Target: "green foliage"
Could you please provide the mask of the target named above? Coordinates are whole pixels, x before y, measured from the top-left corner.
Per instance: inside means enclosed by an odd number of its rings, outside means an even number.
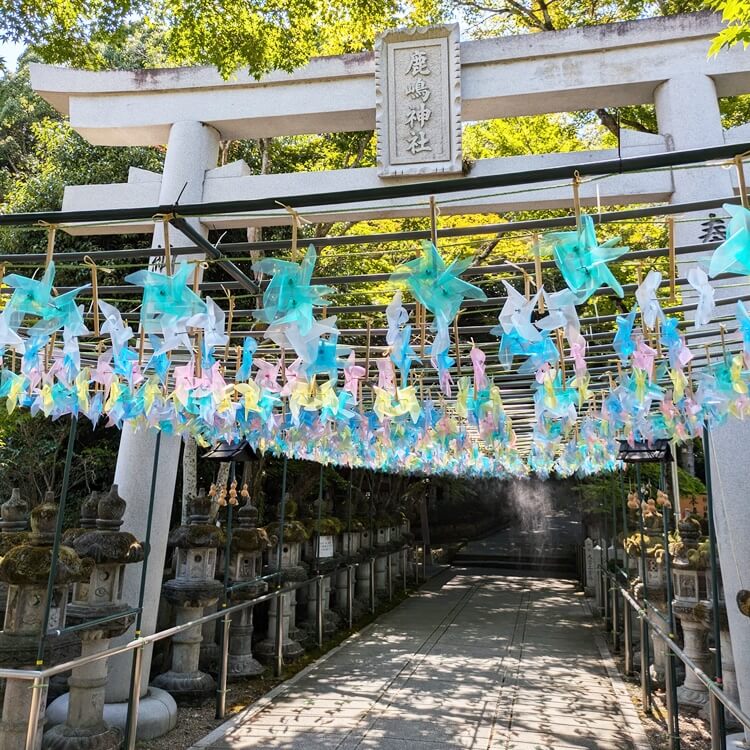
[[[722,17],[727,26],[715,37],[710,48],[710,55],[717,55],[721,49],[730,47],[740,43],[746,48],[750,45],[750,0],[711,0],[709,4],[711,8],[722,13]]]
[[[10,495],[13,488],[17,486],[30,506],[40,502],[48,490],[52,490],[58,498],[62,479],[70,422],[69,418],[53,421],[40,415],[32,417],[26,409],[7,414],[3,405],[0,409],[0,502],[4,502]],[[120,435],[119,430],[100,427],[94,431],[87,420],[82,419],[78,426],[74,458],[72,463],[65,525],[74,525],[79,504],[91,491],[109,488],[114,478],[115,457]]]
[[[27,43],[47,62],[94,69],[112,66],[117,56],[123,61],[139,51],[130,43],[131,33],[143,26],[149,38],[155,36],[162,42],[147,59],[153,65],[155,56],[173,64],[213,64],[226,79],[239,69],[245,69],[257,77],[275,68],[290,71],[304,64],[314,55],[354,52],[370,48],[377,33],[391,26],[436,22],[441,19],[441,6],[433,0],[419,1],[402,5],[395,0],[283,0],[272,5],[256,0],[225,0],[220,4],[202,0],[0,0],[0,39]]]

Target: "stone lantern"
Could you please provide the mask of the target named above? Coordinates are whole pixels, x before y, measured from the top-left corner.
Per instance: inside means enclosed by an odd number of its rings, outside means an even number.
[[[341,521],[333,515],[333,500],[329,492],[322,502],[322,507],[318,509],[319,499],[314,504],[314,518],[308,522],[309,537],[304,546],[304,558],[311,571],[322,575],[322,611],[324,635],[331,636],[341,625],[341,619],[338,613],[331,609],[331,601],[334,573],[341,558],[336,549],[336,540],[341,530]],[[306,629],[308,641],[317,642],[317,614],[318,584],[317,579],[312,579],[306,591]]]
[[[28,505],[21,497],[19,488],[14,488],[9,499],[0,506],[0,557],[13,547],[28,541],[28,534],[26,530],[28,525]],[[0,582],[0,613],[5,613],[8,587],[4,582]]]
[[[45,501],[31,511],[31,532],[27,542],[13,547],[0,559],[0,579],[8,585],[8,597],[3,630],[0,634],[0,664],[7,667],[22,668],[35,663],[47,600],[47,593],[58,510],[57,504]],[[6,684],[0,732],[2,750],[24,750],[28,720],[30,681],[8,679]],[[70,585],[75,582],[88,579],[89,566],[70,548],[61,544],[58,548],[56,573],[50,606],[49,629],[58,629],[64,626]],[[35,750],[41,749],[44,708],[39,713],[39,728]],[[50,660],[54,652],[54,645],[45,647],[45,662]],[[45,707],[46,695],[41,695],[40,706]]]
[[[705,542],[701,542],[701,527],[698,519],[690,516],[677,523],[682,544],[673,561],[674,598],[673,609],[675,615],[681,622],[684,639],[684,651],[699,667],[707,673],[711,671],[712,658],[707,646],[706,610],[710,608],[706,570]],[[686,668],[685,681],[677,688],[678,702],[682,705],[698,708],[704,707],[708,699],[707,691],[702,682],[696,678],[692,670]]]
[[[364,492],[357,508],[357,514],[362,524],[363,528],[361,533],[360,546],[361,553],[360,558],[361,562],[357,568],[356,585],[356,598],[360,603],[361,608],[366,611],[370,609],[371,599],[371,558],[374,553],[374,538],[373,525],[371,521],[374,511],[372,504],[370,492]]]
[[[169,536],[169,544],[176,548],[175,578],[165,583],[162,589],[165,599],[175,607],[177,626],[201,618],[204,608],[216,602],[223,592],[223,585],[215,579],[217,552],[223,541],[223,533],[210,522],[211,499],[202,490],[197,496],[190,498],[188,523],[173,530]],[[172,637],[172,668],[155,679],[152,684],[171,693],[177,702],[196,703],[214,691],[215,683],[211,676],[199,670],[200,645],[202,640],[202,629],[199,624]]]
[[[243,496],[247,496],[247,502],[239,510],[237,514],[238,528],[233,530],[230,544],[229,585],[247,584],[232,593],[233,601],[248,601],[266,592],[268,585],[266,581],[258,580],[262,574],[262,563],[263,553],[270,548],[271,543],[265,530],[257,527],[259,515],[249,496],[243,488]],[[244,677],[260,675],[265,669],[254,657],[252,651],[253,619],[253,607],[248,607],[232,615],[228,653],[228,675],[234,677]]]
[[[381,598],[387,598],[389,591],[388,574],[391,540],[391,520],[388,514],[388,498],[381,495],[381,507],[376,519],[376,536],[375,583],[376,595]]]
[[[84,625],[90,621],[91,627],[79,631],[82,644],[81,655],[85,657],[107,650],[112,638],[122,635],[132,624],[135,615],[128,613],[130,606],[122,601],[123,579],[126,565],[141,562],[144,557],[143,547],[131,533],[120,531],[126,504],[119,494],[114,484],[109,492],[98,495],[96,528],[78,535],[73,544],[73,548],[79,556],[94,562],[88,580],[74,584],[72,602],[68,605],[67,620],[69,625]],[[58,711],[68,710],[66,722],[53,727],[44,735],[43,750],[117,750],[123,742],[120,729],[108,726],[103,718],[108,666],[107,659],[100,659],[74,668],[68,682],[70,692],[56,701]],[[114,616],[106,622],[95,621]]]
[[[307,580],[308,574],[307,567],[301,562],[302,546],[308,536],[305,526],[296,519],[296,504],[287,497],[286,502],[286,518],[284,523],[281,553],[281,575],[274,580],[286,589],[291,584]],[[279,597],[283,598],[282,611],[282,658],[289,660],[297,659],[305,652],[298,639],[303,635],[298,631],[296,624],[296,609],[297,601],[296,590],[288,590]],[[274,598],[269,605],[267,637],[256,647],[257,658],[266,663],[271,663],[275,660],[276,627],[279,598]],[[272,574],[278,572],[279,549],[279,522],[267,526],[267,531],[272,543],[269,553],[269,562],[264,574]]]

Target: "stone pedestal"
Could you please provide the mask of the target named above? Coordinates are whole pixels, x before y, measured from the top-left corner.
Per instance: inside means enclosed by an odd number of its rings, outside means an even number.
[[[8,585],[8,596],[3,630],[0,634],[0,663],[4,666],[22,668],[35,663],[47,600],[47,585],[58,510],[57,504],[47,501],[33,509],[31,516],[31,533],[27,543],[11,547],[0,561],[0,579]],[[0,750],[37,750],[41,748],[46,698],[46,692],[41,698],[36,741],[33,748],[26,747],[26,734],[29,717],[29,700],[30,682],[10,679],[6,683],[0,731]],[[49,628],[59,628],[65,625],[69,584],[88,578],[88,568],[72,548],[60,546],[58,552],[57,575],[49,621]]]
[[[246,584],[232,593],[232,601],[247,601],[263,594],[267,589],[267,582],[258,580],[262,573],[262,554],[272,546],[265,530],[257,527],[258,511],[252,504],[247,493],[248,501],[239,510],[237,516],[239,528],[233,531],[230,550],[229,580],[231,585]],[[228,675],[232,678],[255,676],[262,674],[266,669],[253,655],[252,644],[254,607],[249,607],[231,616],[228,664]],[[246,493],[243,488],[243,497]]]
[[[214,579],[216,565],[217,549],[222,544],[222,535],[217,527],[209,523],[211,500],[202,492],[196,497],[190,499],[190,512],[188,524],[177,528],[170,535],[169,541],[176,549],[177,556],[176,575],[174,579],[165,583],[163,587],[164,598],[174,606],[177,626],[186,624],[201,617],[205,607],[215,603],[223,591],[223,585]],[[195,625],[172,637],[172,665],[170,670],[158,676],[153,683],[156,687],[169,691],[178,703],[192,704],[200,701],[214,691],[215,685],[213,678],[199,669],[200,647],[202,640],[202,629],[200,625]]]
[[[307,539],[307,532],[299,521],[289,520],[284,523],[283,545],[281,549],[281,585],[286,587],[290,584],[307,580],[308,572],[301,560],[302,543]],[[298,640],[305,635],[298,631],[296,624],[296,613],[297,599],[296,590],[287,590],[283,595],[282,639],[282,657],[288,661],[299,658],[305,651]],[[256,654],[261,661],[267,664],[274,664],[276,649],[277,599],[270,601],[268,620],[268,630],[265,639],[256,646]],[[264,570],[265,575],[276,572],[279,559],[278,540],[279,529],[277,524],[267,527],[267,531],[274,544],[269,554],[270,565]]]
[[[707,629],[693,607],[688,608],[676,606],[674,609],[675,615],[679,617],[683,630],[685,654],[699,667],[704,671],[710,674],[712,670],[712,659],[706,644]],[[685,681],[677,689],[678,704],[695,708],[701,708],[708,702],[708,694],[704,685],[694,674],[691,669],[685,669]]]

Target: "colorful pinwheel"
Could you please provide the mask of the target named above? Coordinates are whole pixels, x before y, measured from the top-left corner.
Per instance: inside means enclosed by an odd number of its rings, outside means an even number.
[[[590,215],[582,215],[579,230],[545,234],[541,246],[543,250],[550,247],[556,264],[569,288],[579,297],[580,302],[584,302],[601,287],[608,286],[620,297],[624,296],[622,287],[606,264],[615,260],[628,251],[628,247],[617,247],[620,237],[611,238],[600,245],[597,240],[593,220]]]

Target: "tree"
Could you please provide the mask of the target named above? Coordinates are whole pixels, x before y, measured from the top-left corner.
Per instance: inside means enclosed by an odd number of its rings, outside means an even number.
[[[750,44],[750,0],[713,0],[710,4],[713,9],[722,13],[723,21],[728,24],[715,38],[710,49],[710,55],[716,55],[723,48],[730,47],[741,42],[745,48]]]
[[[434,0],[422,0],[401,4],[396,0],[284,0],[270,5],[258,0],[224,0],[220,3],[197,0],[0,0],[0,40],[27,43],[48,63],[71,63],[78,67],[99,68],[107,66],[106,49],[117,50],[127,47],[134,17],[140,18],[139,24],[163,34],[165,57],[173,64],[213,64],[226,78],[243,67],[257,77],[273,69],[291,70],[304,64],[314,55],[357,51],[368,48],[379,31],[394,25],[429,23],[440,19],[440,9]]]

